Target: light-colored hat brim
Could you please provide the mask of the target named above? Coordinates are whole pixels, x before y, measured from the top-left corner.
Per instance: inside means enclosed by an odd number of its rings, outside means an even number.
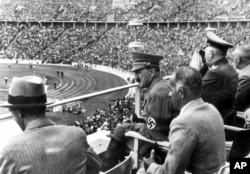
[[[53,99],[47,99],[47,102],[46,103],[42,103],[26,104],[12,104],[8,102],[4,102],[0,103],[0,107],[11,108],[26,108],[38,106],[46,106],[54,103],[56,101]]]

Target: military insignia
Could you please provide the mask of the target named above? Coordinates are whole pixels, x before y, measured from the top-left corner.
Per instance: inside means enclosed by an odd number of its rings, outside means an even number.
[[[154,129],[156,125],[156,122],[154,118],[150,117],[148,117],[147,122],[147,127],[150,129]]]

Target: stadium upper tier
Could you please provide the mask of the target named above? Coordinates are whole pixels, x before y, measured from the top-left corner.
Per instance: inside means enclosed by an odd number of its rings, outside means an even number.
[[[177,67],[188,64],[193,51],[198,50],[205,44],[206,40],[204,35],[207,24],[202,25],[192,24],[171,25],[162,24],[158,25],[144,25],[140,27],[129,27],[123,24],[119,25],[110,25],[108,26],[90,23],[81,26],[81,25],[75,27],[71,26],[65,26],[61,23],[50,25],[36,25],[28,23],[14,24],[8,24],[2,23],[0,26],[0,35],[1,39],[0,46],[0,50],[4,50],[4,57],[12,58],[33,59],[41,59],[49,63],[54,63],[78,61],[109,66],[129,71],[132,66],[130,50],[127,45],[135,40],[142,42],[145,47],[140,50],[155,54],[163,55],[164,59],[161,67],[165,75],[169,74],[174,71]],[[222,23],[216,32],[221,37],[236,46],[236,45],[249,42],[249,22],[239,23]],[[231,50],[228,55],[230,60],[231,54]]]
[[[104,21],[108,20],[123,21],[127,21],[136,18],[152,21],[195,21],[200,20],[231,19],[245,19],[250,17],[249,7],[250,3],[248,0],[237,0],[233,1],[223,0],[46,0],[48,1],[42,0],[0,0],[1,5],[0,8],[0,20],[34,20],[59,21],[57,20],[66,21],[78,21],[91,20]]]

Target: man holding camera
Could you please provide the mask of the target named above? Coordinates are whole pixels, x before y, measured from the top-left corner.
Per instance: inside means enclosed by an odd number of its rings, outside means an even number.
[[[207,42],[207,46],[204,51],[204,59],[200,56],[199,52],[195,52],[189,65],[200,71],[204,67],[205,63],[209,69],[203,77],[202,82],[202,93],[201,95],[204,101],[208,102],[214,105],[219,111],[223,118],[225,124],[234,125],[235,115],[234,105],[235,97],[237,89],[238,81],[238,75],[236,71],[233,66],[229,64],[226,58],[227,52],[228,49],[233,47],[233,45],[227,42],[220,38],[214,33],[211,31],[206,32]]]

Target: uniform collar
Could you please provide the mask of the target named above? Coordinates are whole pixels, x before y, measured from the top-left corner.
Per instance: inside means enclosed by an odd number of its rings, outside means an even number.
[[[209,68],[210,69],[214,69],[224,64],[228,63],[228,60],[225,58],[221,58],[223,59],[220,59],[214,62]]]
[[[162,80],[162,77],[161,76],[157,76],[157,77],[153,79],[152,83],[151,83],[149,88],[148,89],[149,92],[155,84],[161,80]]]
[[[56,124],[54,123],[50,120],[46,118],[40,118],[35,120],[34,120],[28,123],[25,129],[25,131],[26,131],[38,128],[49,126]]]

